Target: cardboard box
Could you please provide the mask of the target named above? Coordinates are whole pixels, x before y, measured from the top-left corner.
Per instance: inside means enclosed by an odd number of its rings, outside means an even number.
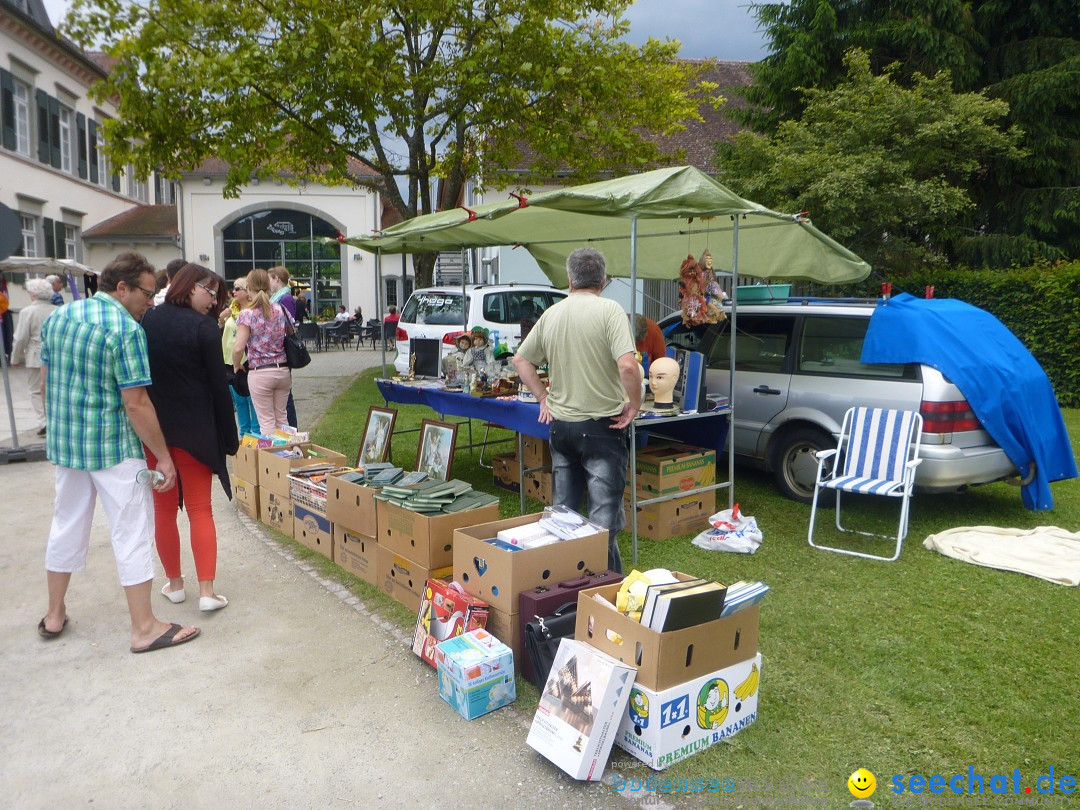
[[[327,463],[336,466],[345,466],[345,455],[311,443],[300,443],[286,447],[275,447],[258,450],[259,486],[284,497],[290,496],[290,486],[289,475],[294,469],[320,463]],[[274,455],[284,449],[300,448],[304,453],[304,458],[291,458]],[[308,453],[317,453],[318,457],[310,457]]]
[[[259,505],[259,493],[256,485],[233,474],[231,478],[231,483],[234,499],[238,509],[249,517],[255,520],[260,520],[261,516]]]
[[[376,501],[379,544],[428,568],[438,568],[453,565],[453,553],[454,533],[457,528],[490,522],[498,518],[499,505],[495,503],[475,509],[452,513],[440,513],[430,516],[408,510],[385,501]]]
[[[607,762],[616,731],[625,713],[635,675],[634,668],[600,652],[579,640],[565,639],[560,644],[548,679],[543,690],[527,739],[527,743],[574,778],[596,781],[601,778]]]
[[[357,534],[374,538],[378,537],[375,494],[377,489],[346,481],[332,474],[326,479],[327,487],[327,502],[326,513],[331,522],[344,527]]]
[[[234,457],[232,464],[232,472],[237,477],[258,486],[259,465],[258,458],[258,448],[241,446]]]
[[[516,454],[511,454],[502,454],[493,456],[492,465],[493,483],[497,486],[517,493],[520,488],[520,469]]]
[[[355,534],[333,522],[332,525],[334,562],[340,567],[372,585],[378,585],[377,569],[377,544],[375,538]]]
[[[708,518],[715,513],[716,491],[711,491],[638,508],[638,535],[649,539],[662,540],[692,532],[701,532],[709,527]],[[625,500],[624,506],[628,531],[631,525],[630,500]]]
[[[282,533],[292,537],[294,529],[294,519],[292,503],[289,497],[277,494],[259,487],[258,492],[258,499],[260,507],[260,515],[262,522]]]
[[[551,467],[552,461],[548,440],[522,434],[522,455],[526,469],[541,467]]]
[[[615,744],[654,769],[662,770],[735,734],[755,721],[757,716],[762,657],[760,653],[752,659],[659,692],[636,684],[630,689],[630,699],[615,737]]]
[[[454,579],[463,585],[467,592],[488,602],[493,608],[512,614],[518,610],[518,596],[522,591],[576,577],[587,571],[606,571],[608,555],[608,531],[532,549],[511,551],[483,542],[495,537],[500,530],[535,522],[541,517],[541,512],[514,518],[456,529],[453,544]]]
[[[512,652],[496,638],[481,628],[442,642],[435,649],[440,696],[466,719],[470,720],[513,702],[517,698]]]
[[[430,569],[397,554],[378,543],[376,549],[377,561],[376,584],[382,591],[414,612],[418,612],[427,579],[449,577],[452,573],[452,568],[448,566],[434,569]]]
[[[309,549],[319,552],[328,559],[333,560],[333,540],[330,521],[324,516],[306,507],[294,504],[294,528],[293,537]]]
[[[713,484],[715,480],[716,450],[684,445],[660,445],[647,447],[636,454],[637,468],[636,484],[639,497],[653,497],[675,493]],[[634,479],[628,475],[628,485]]]
[[[486,629],[513,650],[516,671],[521,672],[527,654],[524,647],[524,636],[520,613],[510,614],[494,608],[489,608],[486,623]]]
[[[553,474],[550,472],[532,472],[526,474],[526,496],[547,505],[553,504]]]
[[[486,603],[454,588],[445,579],[429,579],[426,584],[418,612],[412,645],[413,653],[435,668],[435,645],[476,629],[484,629],[487,622],[489,607]]]
[[[613,584],[579,592],[575,638],[586,642],[617,659],[638,667],[637,683],[657,692],[753,658],[758,652],[759,605],[746,608],[727,617],[675,631],[657,632],[594,600],[593,595],[598,593],[614,604],[619,585]],[[688,575],[674,572],[679,579],[692,579]]]

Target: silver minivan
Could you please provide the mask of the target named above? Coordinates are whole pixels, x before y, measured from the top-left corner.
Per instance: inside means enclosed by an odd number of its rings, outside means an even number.
[[[925,421],[915,488],[924,492],[948,492],[1017,476],[1017,469],[984,429],[959,390],[935,368],[920,364],[865,364],[860,361],[863,342],[874,305],[867,302],[843,302],[820,299],[790,299],[786,302],[738,306],[735,367],[734,436],[736,457],[770,470],[780,491],[791,499],[810,503],[817,469],[816,451],[835,446],[845,411],[854,405],[918,410]],[[704,353],[708,393],[729,395],[730,320],[718,325],[684,328],[677,313],[660,321],[668,344]]]

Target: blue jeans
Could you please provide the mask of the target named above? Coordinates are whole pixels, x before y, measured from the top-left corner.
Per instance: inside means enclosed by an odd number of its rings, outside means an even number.
[[[241,436],[248,433],[258,433],[258,424],[250,397],[245,397],[238,394],[235,389],[230,386],[230,390],[237,415],[239,431]]]
[[[626,475],[629,459],[628,430],[612,430],[610,417],[574,422],[555,420],[551,423],[550,442],[555,503],[580,512],[584,495],[588,495],[588,519],[609,530],[609,553],[608,566],[612,571],[622,572],[621,554],[617,542],[617,533],[625,526],[625,515],[623,503]]]

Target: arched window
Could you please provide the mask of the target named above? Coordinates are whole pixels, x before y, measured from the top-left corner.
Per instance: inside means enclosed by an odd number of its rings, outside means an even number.
[[[282,209],[271,209],[244,216],[222,230],[225,278],[231,280],[244,276],[256,267],[265,268],[282,265],[290,271],[294,295],[304,291],[308,295],[314,315],[329,307],[333,312],[341,302],[341,249],[337,242],[325,244],[317,240],[321,237],[337,237],[336,228],[320,218],[304,212]]]

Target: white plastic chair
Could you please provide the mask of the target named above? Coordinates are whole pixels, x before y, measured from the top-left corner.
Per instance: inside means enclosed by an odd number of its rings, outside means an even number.
[[[902,543],[908,532],[909,504],[913,489],[916,468],[921,462],[919,455],[923,418],[916,412],[877,408],[855,407],[846,411],[837,448],[817,452],[818,465],[808,535],[810,545],[819,549],[872,559],[894,561],[899,557]],[[894,554],[888,557],[819,545],[813,539],[818,497],[822,488],[836,492],[836,526],[839,531],[892,539],[892,536],[844,528],[841,524],[841,494],[845,492],[883,496],[902,499]],[[831,471],[826,472],[832,459]]]

